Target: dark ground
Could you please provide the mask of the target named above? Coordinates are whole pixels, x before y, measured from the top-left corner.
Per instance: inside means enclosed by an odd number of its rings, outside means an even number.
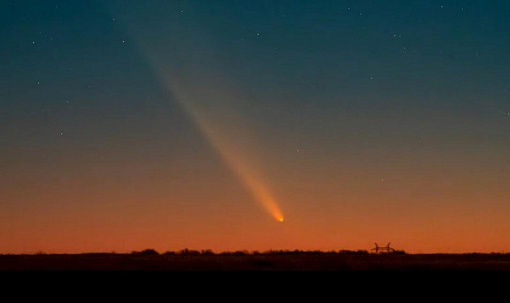
[[[385,254],[305,253],[244,254],[213,254],[209,255],[199,254],[145,254],[141,253],[123,254],[94,253],[90,254],[47,254],[25,255],[0,255],[0,270],[217,270],[338,270],[483,270],[510,270],[510,254]]]
[[[165,302],[226,302],[382,302],[386,301],[419,302],[466,302],[459,299],[466,298],[476,302],[507,302],[510,278],[510,254],[437,254],[425,255],[403,254],[389,255],[328,253],[244,254],[187,255],[179,254],[98,254],[59,255],[42,254],[32,255],[0,255],[0,278],[3,294],[14,294],[22,299],[28,294],[31,302],[35,293],[38,302],[43,298],[56,296],[76,302],[118,301],[108,298],[136,298],[135,302],[161,302],[160,297],[166,298]],[[20,284],[25,291],[19,291]],[[297,296],[302,300],[291,299]]]

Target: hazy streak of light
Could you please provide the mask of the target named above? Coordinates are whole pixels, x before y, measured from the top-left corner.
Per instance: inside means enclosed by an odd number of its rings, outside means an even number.
[[[179,104],[186,114],[190,116],[205,138],[218,153],[229,168],[241,181],[259,205],[279,222],[283,222],[284,218],[276,199],[265,182],[261,172],[259,172],[253,158],[254,154],[240,151],[247,146],[239,142],[234,142],[234,136],[229,132],[229,128],[233,125],[240,129],[246,126],[244,122],[230,120],[226,124],[224,120],[225,113],[233,117],[237,114],[228,102],[222,101],[228,99],[227,94],[231,99],[233,91],[229,90],[217,93],[222,90],[213,88],[208,90],[216,94],[217,98],[212,100],[219,102],[223,110],[221,119],[212,117],[203,107],[204,101],[208,97],[197,96],[196,91],[201,88],[197,83],[205,87],[204,82],[196,81],[192,86],[186,86],[183,80],[186,78],[183,74],[187,75],[195,67],[195,61],[188,65],[182,64],[178,67],[165,67],[164,61],[155,48],[151,48],[145,41],[145,37],[139,29],[131,23],[125,22],[124,26],[128,31],[139,51],[149,63],[155,73],[165,84],[168,91]],[[205,36],[193,42],[201,41],[203,43]],[[236,102],[241,101],[239,97]]]
[[[263,179],[250,163],[246,156],[242,155],[231,141],[233,141],[221,132],[213,131],[218,123],[209,118],[198,106],[194,106],[192,98],[181,88],[185,85],[179,85],[175,79],[174,81],[167,81],[168,89],[179,103],[192,118],[208,141],[221,156],[224,161],[234,173],[243,183],[253,196],[256,201],[270,214],[278,221],[283,222],[283,216],[275,198],[269,190],[268,185],[263,182]]]

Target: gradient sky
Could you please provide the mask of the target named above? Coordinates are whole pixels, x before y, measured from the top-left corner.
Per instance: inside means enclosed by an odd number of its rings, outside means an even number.
[[[180,249],[245,250],[294,249],[311,250],[370,249],[376,241],[409,252],[510,252],[510,19],[510,1],[401,0],[375,1],[220,1],[131,1],[5,0],[0,5],[0,253],[129,251],[152,248],[161,252]]]

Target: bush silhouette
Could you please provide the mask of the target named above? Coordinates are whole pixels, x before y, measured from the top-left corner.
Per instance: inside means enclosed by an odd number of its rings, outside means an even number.
[[[159,255],[159,254],[156,250],[152,249],[146,249],[139,252],[135,251],[133,251],[132,254],[141,255],[146,255],[144,256],[151,255]]]
[[[186,248],[181,250],[176,254],[183,255],[200,255],[200,251],[196,250],[191,250]]]

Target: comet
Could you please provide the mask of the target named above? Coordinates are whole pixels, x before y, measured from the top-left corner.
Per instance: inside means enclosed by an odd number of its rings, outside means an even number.
[[[213,146],[229,169],[233,172],[244,185],[246,189],[250,192],[256,202],[268,213],[279,222],[283,222],[283,215],[277,202],[267,183],[262,180],[264,180],[262,172],[257,167],[255,158],[246,152],[246,147],[236,141],[235,137],[242,138],[249,137],[243,129],[243,122],[235,119],[235,113],[229,112],[220,112],[219,115],[222,119],[210,114],[207,109],[203,105],[202,96],[200,88],[191,89],[191,88],[186,89],[186,83],[178,82],[174,76],[172,81],[167,82],[170,91],[174,97],[190,116],[199,128],[206,139]],[[218,95],[214,100],[220,100],[224,103],[227,98]],[[225,104],[221,104],[220,108],[230,108]],[[235,131],[228,125],[236,125]],[[220,95],[233,95],[224,92]],[[211,92],[208,92],[203,95],[209,96]],[[237,133],[237,136],[232,133]]]
[[[257,162],[257,155],[256,151],[259,144],[250,134],[252,130],[248,129],[246,121],[242,119],[241,113],[235,110],[235,107],[247,100],[242,94],[224,82],[219,82],[217,75],[221,74],[219,69],[211,72],[199,67],[195,61],[184,61],[179,67],[166,66],[162,57],[164,53],[158,52],[142,42],[145,36],[135,34],[135,41],[151,65],[153,70],[159,77],[173,98],[199,129],[202,135],[220,156],[225,164],[242,183],[257,204],[277,221],[283,222],[283,215],[275,197],[261,170],[261,163]],[[137,30],[133,29],[133,34]]]

